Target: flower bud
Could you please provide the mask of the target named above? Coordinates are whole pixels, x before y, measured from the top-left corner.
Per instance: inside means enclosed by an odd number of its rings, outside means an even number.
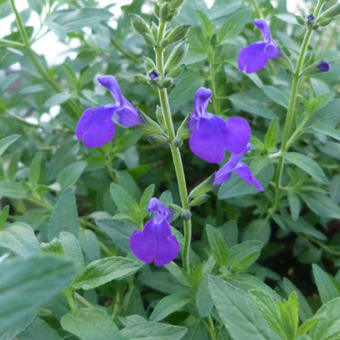
[[[182,146],[183,142],[182,140],[176,137],[173,141],[173,145],[179,148]]]
[[[147,77],[146,77],[143,75],[136,75],[134,78],[135,82],[141,84],[148,84],[148,80]]]
[[[336,16],[340,14],[340,3],[337,3],[326,10],[320,15],[319,20],[320,22],[324,20],[325,19],[332,19]]]
[[[191,207],[198,206],[205,203],[209,198],[209,195],[205,194],[202,195],[194,199],[190,202],[190,205]]]
[[[133,26],[136,31],[144,37],[144,36],[146,33],[150,33],[150,30],[147,24],[143,18],[139,16],[134,14],[130,14],[130,19]]]
[[[164,131],[163,130],[158,123],[148,116],[141,111],[139,111],[140,116],[143,122],[143,124],[140,124],[138,127],[144,132],[151,135],[157,135],[162,136],[164,135]],[[152,137],[150,138],[154,138],[156,137]]]
[[[178,8],[183,4],[184,0],[172,0],[170,6],[171,4],[171,8],[176,9]]]
[[[322,61],[318,64],[317,68],[322,72],[326,72],[330,70],[331,69],[331,65],[326,61]]]
[[[296,17],[299,24],[304,26],[305,24],[306,23],[304,18],[300,16],[298,16]]]
[[[165,67],[165,73],[167,73],[178,66],[184,57],[186,53],[186,45],[184,42],[175,47],[175,48],[171,53],[166,62]]]
[[[157,145],[162,144],[164,144],[168,142],[167,138],[161,135],[157,135],[153,134],[152,135],[148,135],[146,138],[149,143]]]
[[[182,71],[182,68],[183,67],[179,66],[175,68],[174,68],[167,73],[167,77],[168,76],[172,78],[176,78]]]
[[[214,175],[212,175],[210,176],[198,185],[190,192],[189,196],[191,199],[195,199],[199,197],[200,197],[213,189],[213,183]]]
[[[176,27],[172,30],[166,35],[167,42],[170,44],[181,40],[185,38],[187,34],[189,29],[190,29],[191,25],[184,24]]]
[[[158,4],[156,3],[155,2],[154,8],[154,12],[155,16],[159,18],[160,16],[160,8]]]
[[[173,80],[170,78],[168,78],[164,80],[161,84],[163,88],[167,88],[171,86],[173,84]]]
[[[191,217],[191,212],[188,210],[184,210],[182,213],[182,218],[185,220],[189,220]]]
[[[156,45],[156,41],[152,35],[153,34],[147,33],[146,32],[143,36],[144,39],[147,44],[149,44],[149,45],[154,47]]]
[[[324,18],[320,20],[319,19],[318,24],[321,26],[326,26],[331,22],[333,21],[333,18]]]
[[[185,119],[182,122],[180,126],[177,131],[176,138],[183,140],[184,139],[188,139],[190,136],[192,132],[188,129],[188,121],[190,117],[190,115],[187,115]]]
[[[144,64],[145,68],[148,73],[156,69],[156,68],[155,64],[153,60],[149,58],[144,56],[143,59],[144,57]]]
[[[171,11],[170,6],[166,3],[162,5],[160,9],[160,19],[166,21],[167,21],[171,13]]]

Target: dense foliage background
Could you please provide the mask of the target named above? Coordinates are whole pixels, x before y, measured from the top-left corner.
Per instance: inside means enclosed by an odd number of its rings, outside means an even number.
[[[114,4],[101,9],[95,0],[28,0],[29,8],[14,16],[15,1],[0,0],[0,20],[12,14],[11,34],[0,39],[0,204],[0,339],[156,339],[267,339],[340,340],[340,166],[340,108],[339,17],[315,26],[300,82],[290,148],[286,158],[282,192],[278,206],[274,207],[274,177],[288,104],[292,79],[306,26],[305,19],[314,10],[312,1],[303,2],[309,10],[298,17],[287,12],[285,0],[272,1],[216,0],[210,9],[203,0],[186,0],[170,25],[191,24],[187,37],[188,51],[168,90],[176,130],[193,109],[193,97],[199,86],[214,88],[214,97],[208,111],[224,117],[238,115],[247,119],[252,129],[252,150],[245,159],[265,189],[262,194],[235,176],[200,199],[191,209],[193,228],[190,275],[182,270],[180,257],[164,267],[143,264],[134,257],[129,248],[129,235],[148,220],[146,204],[152,195],[171,205],[175,215],[171,225],[179,242],[183,247],[182,218],[176,179],[166,139],[145,129],[117,127],[117,133],[112,142],[100,148],[88,149],[75,139],[75,127],[82,112],[88,107],[112,103],[110,95],[97,85],[96,78],[99,74],[113,74],[119,82],[124,96],[152,119],[159,120],[159,101],[156,88],[147,84],[150,63],[144,57],[154,58],[153,49],[132,29],[129,14],[137,14],[156,27],[157,19],[153,13],[154,2],[137,0],[122,8],[123,15],[114,21],[110,9]],[[269,21],[273,37],[280,47],[281,58],[271,61],[262,71],[249,75],[237,69],[237,55],[242,47],[260,39],[252,23],[260,14]],[[61,65],[48,65],[44,57],[35,53],[31,45],[48,31],[53,31],[61,42],[78,41],[70,56]],[[189,192],[219,167],[205,162],[190,153],[185,135],[181,149]],[[41,29],[34,29],[26,25],[33,12],[40,17]],[[319,73],[315,64],[326,59],[331,65],[331,71]],[[324,10],[334,5],[336,1],[325,1]]]

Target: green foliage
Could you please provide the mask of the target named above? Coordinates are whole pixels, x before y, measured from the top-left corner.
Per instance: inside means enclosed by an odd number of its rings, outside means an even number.
[[[306,17],[315,10],[317,2],[305,1],[294,14],[287,11],[287,2],[215,0],[209,9],[204,1],[163,0],[151,1],[134,0],[123,6],[117,1],[101,8],[95,0],[56,1],[27,0],[28,8],[18,0],[0,0],[0,24],[4,31],[0,39],[0,340],[118,339],[131,340],[245,340],[340,340],[340,227],[340,131],[339,94],[340,58],[338,33],[339,7],[334,1],[324,1],[319,18],[306,25]],[[246,183],[235,173],[221,186],[213,186],[214,174],[229,159],[229,152],[221,164],[208,164],[191,153],[188,143],[194,93],[202,86],[212,89],[213,97],[206,110],[223,118],[242,116],[252,128],[251,149],[243,158],[264,189],[263,193]],[[105,74],[115,75],[125,98],[138,109],[143,124],[127,128],[118,123],[115,115],[116,132],[113,141],[100,148],[86,148],[74,138],[77,121],[86,108],[113,104],[112,95],[97,84],[96,77]],[[173,213],[171,227],[181,250],[176,260],[162,267],[143,263],[134,257],[129,244],[130,235],[151,219],[147,207],[151,197],[158,197]],[[237,66],[237,57],[241,48],[262,39],[259,30],[253,27],[253,19],[260,17],[269,21],[272,37],[280,49],[280,58],[270,60],[264,69],[252,74],[241,72]],[[173,166],[172,157],[178,150],[181,154],[187,191],[184,195],[178,188],[178,167]],[[171,114],[165,118],[157,95],[162,92],[168,95]],[[185,248],[190,217],[192,228],[189,267],[185,268]],[[303,38],[311,25],[314,29],[304,58],[299,58]],[[318,72],[317,66],[322,59],[331,63],[330,72]],[[53,59],[44,39],[56,38]],[[286,127],[291,105],[295,104],[290,127]],[[299,83],[292,103],[294,79]],[[174,124],[173,134],[168,130],[169,118]],[[59,42],[66,48],[62,54],[58,50]],[[159,19],[165,24],[160,35]],[[300,74],[294,74],[301,59]],[[152,71],[158,73],[155,79],[149,78]],[[154,57],[161,50],[160,59]]]

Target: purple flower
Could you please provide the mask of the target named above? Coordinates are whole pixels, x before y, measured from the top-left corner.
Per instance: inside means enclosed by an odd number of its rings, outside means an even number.
[[[158,73],[155,71],[153,71],[149,73],[150,80],[151,79],[157,79],[158,77]]]
[[[233,152],[241,152],[247,144],[249,140],[251,132],[249,125],[246,120],[240,117],[231,117],[226,121],[220,117],[207,112],[207,107],[212,94],[211,90],[203,87],[202,87],[197,90],[194,99],[194,110],[190,118],[188,126],[192,133],[189,140],[189,145],[191,150],[195,155],[208,162],[213,163],[218,163],[223,160],[226,150]]]
[[[243,156],[246,152],[250,152],[251,146],[249,143],[241,152],[237,153],[232,153],[228,161],[221,169],[216,172],[213,184],[218,185],[229,180],[234,172],[240,177],[249,185],[253,185],[260,191],[264,191],[261,185],[252,173],[248,166],[243,162],[241,160]]]
[[[179,245],[175,236],[172,234],[169,222],[171,221],[172,215],[170,209],[165,207],[157,198],[151,198],[148,205],[148,210],[150,214],[155,213],[154,217],[149,220],[144,226],[143,231],[139,230],[134,231],[130,238],[130,248],[136,257],[143,262],[148,263],[154,262],[156,266],[162,266],[174,260],[178,254],[179,250]]]
[[[255,26],[260,30],[263,37],[264,41],[258,41],[250,45],[243,48],[240,52],[238,58],[238,66],[241,71],[245,71],[247,74],[256,72],[265,67],[269,60],[280,56],[279,48],[271,36],[270,29],[267,23],[264,19],[255,19],[254,22]]]
[[[116,80],[113,76],[107,75],[105,76],[99,76],[97,79],[100,84],[108,89],[113,97],[116,103],[109,105],[101,106],[97,108],[89,108],[85,110],[80,118],[76,128],[76,134],[78,141],[83,140],[84,145],[90,148],[99,147],[108,143],[114,137],[115,131],[115,124],[113,121],[113,116],[115,115],[116,120],[121,124],[128,127],[142,123],[137,110],[123,95]]]
[[[313,22],[315,19],[314,15],[313,14],[309,14],[307,17],[307,21],[309,22]]]
[[[325,72],[329,71],[331,69],[331,65],[326,61],[322,61],[317,65],[319,66],[317,66],[320,71]]]

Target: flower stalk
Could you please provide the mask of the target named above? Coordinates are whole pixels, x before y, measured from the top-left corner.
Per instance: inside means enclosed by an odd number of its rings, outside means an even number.
[[[281,195],[281,184],[282,176],[284,168],[284,155],[288,150],[291,144],[289,142],[290,138],[290,134],[292,127],[295,115],[295,111],[297,99],[301,78],[301,74],[303,67],[308,46],[310,42],[313,29],[313,25],[308,25],[303,40],[300,50],[299,54],[296,68],[294,73],[286,118],[284,128],[280,151],[280,155],[278,165],[276,171],[274,180],[275,186],[275,196],[273,205],[271,211],[271,215],[278,209],[280,201]],[[315,9],[313,15],[316,19],[319,16],[324,0],[319,0]]]
[[[53,79],[43,67],[42,67],[40,62],[31,47],[31,43],[27,35],[27,33],[22,21],[21,17],[15,5],[14,0],[10,0],[11,7],[15,15],[17,24],[23,44],[17,45],[12,47],[19,48],[25,48],[27,51],[32,63],[38,72],[41,76],[51,87],[55,92],[60,93],[62,92],[62,89],[57,85]],[[80,115],[80,109],[73,101],[69,99],[66,103],[73,114],[77,119]]]
[[[189,201],[184,170],[180,151],[178,147],[173,144],[176,136],[171,113],[167,90],[166,88],[159,88],[158,93],[162,112],[168,136],[170,148],[177,179],[178,185],[182,208],[189,211]],[[163,81],[165,76],[164,67],[164,50],[160,43],[163,37],[166,24],[164,20],[160,19],[158,29],[158,34],[157,45],[155,46],[156,66],[158,70],[161,81]],[[183,219],[184,231],[184,247],[182,255],[182,259],[184,268],[187,272],[190,272],[190,261],[189,257],[191,238],[191,219]]]

